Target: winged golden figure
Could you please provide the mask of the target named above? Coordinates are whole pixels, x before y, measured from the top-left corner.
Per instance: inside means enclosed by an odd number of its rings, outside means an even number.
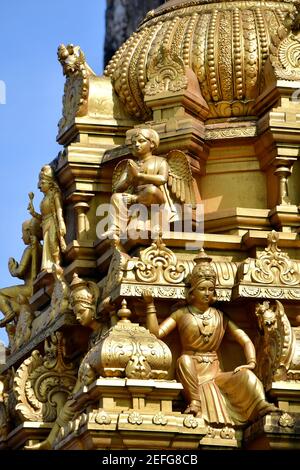
[[[135,204],[143,205],[147,210],[153,205],[159,205],[161,213],[167,214],[168,222],[179,220],[178,205],[186,204],[195,205],[194,181],[188,159],[184,152],[177,150],[170,151],[166,157],[153,155],[153,151],[159,147],[159,135],[155,130],[148,128],[143,129],[135,128],[127,132],[126,140],[133,156],[137,159],[129,159],[121,161],[115,168],[112,179],[112,191],[109,226],[108,231],[103,234],[101,238],[111,238],[118,237],[128,227],[128,208]]]

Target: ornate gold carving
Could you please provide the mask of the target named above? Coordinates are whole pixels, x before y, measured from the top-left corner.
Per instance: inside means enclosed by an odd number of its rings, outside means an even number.
[[[236,137],[253,137],[257,135],[257,128],[252,126],[247,126],[249,127],[234,128],[220,129],[216,129],[212,130],[208,129],[205,130],[205,136],[207,140],[228,139]]]
[[[150,286],[151,293],[154,298],[160,298],[171,299],[169,298],[178,299],[185,299],[185,287],[179,287],[157,286]],[[120,294],[121,296],[132,297],[142,297],[145,291],[150,287],[144,284],[137,285],[135,284],[121,284]]]
[[[169,8],[156,10],[153,16],[144,21],[137,32],[133,34],[130,40],[118,51],[106,70],[106,74],[112,77],[116,91],[129,112],[140,119],[147,120],[148,111],[141,99],[144,96],[158,93],[168,90],[178,90],[186,87],[184,69],[189,66],[197,75],[202,95],[208,104],[210,117],[227,117],[253,114],[253,105],[260,92],[262,81],[262,70],[268,55],[271,34],[275,33],[273,25],[283,20],[285,13],[293,11],[293,2],[259,2],[255,1],[241,2],[199,2],[179,3]],[[290,50],[292,57],[298,57]],[[268,14],[268,21],[264,20]],[[147,85],[145,77],[149,79]]]
[[[225,426],[220,431],[220,437],[223,439],[233,439],[235,436],[235,430],[232,428]]]
[[[166,426],[168,424],[168,420],[164,413],[160,412],[155,415],[154,415],[152,420],[153,424],[157,425]]]
[[[256,306],[256,313],[262,334],[258,347],[258,361],[257,372],[267,389],[271,388],[272,382],[282,380],[292,380],[299,375],[300,368],[299,353],[299,340],[294,333],[299,328],[292,328],[283,306],[278,300],[272,305],[268,300]]]
[[[300,275],[297,264],[289,258],[288,254],[281,251],[277,246],[279,237],[279,233],[272,231],[268,236],[268,245],[264,252],[260,253],[255,263],[255,267],[251,270],[250,275],[252,281],[262,284],[268,284],[295,286],[299,285],[300,279]]]
[[[248,258],[239,268],[238,273],[238,283],[234,289],[234,293],[244,297],[251,297],[271,299],[300,299],[300,294],[299,283],[300,279],[299,264],[295,261],[290,259],[287,253],[281,251],[278,247],[279,234],[274,231],[268,234],[268,246],[264,251],[258,254],[257,259]]]
[[[62,333],[59,332],[52,335],[50,339],[45,341],[45,353],[43,357],[38,351],[34,351],[29,358],[24,361],[17,371],[14,380],[14,392],[17,400],[16,409],[22,420],[49,422],[55,421],[57,415],[73,388],[76,382],[77,369],[72,363],[68,364],[65,361],[64,339]]]
[[[151,293],[154,298],[165,298],[184,299],[186,291],[185,282],[194,267],[194,262],[179,258],[170,250],[166,247],[159,237],[151,246],[141,251],[140,257],[129,258],[126,254],[119,252],[113,255],[109,270],[109,275],[100,283],[104,290],[103,297],[107,296],[115,289],[120,288],[116,291],[120,296],[127,297],[142,297],[145,291],[150,289]],[[217,275],[217,283],[218,287],[216,290],[218,300],[228,302],[231,298],[231,291],[235,281],[235,278],[238,267],[237,263],[225,262],[214,262],[213,265]],[[152,285],[149,285],[150,280]]]
[[[140,414],[140,413],[134,411],[128,415],[128,423],[134,425],[141,425],[143,422],[143,418]]]
[[[275,74],[278,78],[290,80],[300,80],[300,24],[299,20],[300,16],[300,8],[299,3],[296,6],[296,13],[286,18],[285,24],[280,27],[277,33],[272,36],[270,47],[270,59],[271,63],[274,68]]]
[[[188,428],[189,429],[196,429],[198,426],[198,422],[196,418],[195,419],[193,415],[190,415],[185,418],[184,417],[183,423],[184,427]]]
[[[145,87],[145,95],[151,96],[166,92],[178,92],[187,89],[188,82],[186,74],[184,61],[180,58],[173,48],[171,50],[162,44],[162,45],[157,56],[153,57],[152,61],[149,65],[148,74],[149,80]]]
[[[294,73],[300,73],[300,38],[295,37],[289,37],[284,39],[281,43],[279,47],[278,54],[279,59],[281,63],[284,68],[290,70],[288,71],[294,70]]]
[[[209,439],[214,439],[217,435],[217,430],[211,426],[208,426],[207,428],[207,432],[206,437],[211,438]]]
[[[224,425],[220,428],[215,428],[211,426],[207,426],[207,432],[203,440],[201,443],[205,443],[203,441],[207,441],[207,439],[211,439],[216,441],[225,440],[229,440],[234,441],[232,440],[236,439],[236,434],[235,429],[229,426],[225,425]]]
[[[183,263],[178,262],[176,255],[171,250],[166,247],[161,238],[158,238],[150,247],[141,252],[140,260],[135,264],[136,280],[151,284],[155,283],[158,284],[162,283],[177,284],[182,283],[186,276],[187,275],[185,267]]]
[[[119,310],[118,315],[121,320],[105,334],[101,336],[101,339],[87,354],[80,368],[80,374],[88,365],[89,369],[105,377],[125,377],[137,379],[150,379],[148,378],[162,379],[167,377],[169,368],[171,363],[171,354],[169,349],[163,342],[159,340],[147,330],[137,324],[132,323],[128,319],[131,313],[127,306],[126,301],[123,300],[121,309]]]
[[[265,298],[268,299],[283,299],[290,300],[288,299],[294,300],[300,298],[300,289],[298,288],[293,289],[285,288],[269,288],[254,286],[245,286],[241,285],[239,289],[239,295],[242,297]]]
[[[64,90],[63,105],[63,116],[59,123],[59,129],[61,133],[69,127],[74,122],[74,118],[78,116],[84,116],[87,112],[87,107],[89,92],[89,77],[95,75],[92,70],[86,62],[84,53],[82,51],[79,46],[75,46],[71,44],[67,45],[61,44],[58,49],[58,58],[63,68],[63,74],[67,77]]]
[[[99,410],[95,416],[95,422],[98,424],[103,425],[107,425],[111,424],[112,419],[110,415],[103,410]]]
[[[248,10],[242,12],[243,31],[245,66],[244,73],[245,95],[254,98],[256,93],[255,91],[255,87],[259,65],[257,59],[259,52],[259,45],[257,40],[257,36],[255,11]],[[236,67],[236,70],[242,72],[242,69]],[[272,18],[274,17],[274,14],[271,14]],[[263,27],[259,29],[262,31]],[[238,67],[239,63],[235,66]]]
[[[283,413],[280,417],[278,423],[281,427],[287,428],[293,428],[295,425],[295,419],[287,413]]]

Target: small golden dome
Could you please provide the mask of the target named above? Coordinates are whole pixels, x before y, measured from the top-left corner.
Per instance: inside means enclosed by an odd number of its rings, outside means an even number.
[[[269,47],[272,35],[277,33],[279,26],[282,25],[287,14],[293,11],[295,0],[288,1],[196,0],[171,0],[148,14],[140,27],[117,52],[108,65],[104,73],[112,79],[114,88],[129,113],[140,119],[150,119],[151,113],[144,101],[147,85],[152,76],[163,47],[165,56],[169,54],[173,61],[193,70],[199,81],[201,92],[209,107],[209,117],[212,118],[253,115],[253,104],[261,90],[261,79],[263,66],[269,54]]]

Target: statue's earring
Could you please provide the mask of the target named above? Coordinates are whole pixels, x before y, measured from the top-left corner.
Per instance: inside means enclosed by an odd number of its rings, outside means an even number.
[[[96,316],[95,315],[95,310],[93,307],[91,310],[91,319],[92,321],[95,320]]]
[[[212,299],[212,303],[215,303],[218,299],[216,291],[214,291],[214,294]]]

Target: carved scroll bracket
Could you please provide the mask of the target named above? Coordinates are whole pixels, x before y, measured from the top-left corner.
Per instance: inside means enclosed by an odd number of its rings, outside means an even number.
[[[272,231],[268,236],[268,245],[263,252],[258,255],[257,259],[249,258],[240,266],[237,277],[237,281],[233,291],[233,298],[241,297],[279,299],[285,299],[300,300],[300,275],[298,263],[290,258],[289,255],[278,248],[279,233]]]

